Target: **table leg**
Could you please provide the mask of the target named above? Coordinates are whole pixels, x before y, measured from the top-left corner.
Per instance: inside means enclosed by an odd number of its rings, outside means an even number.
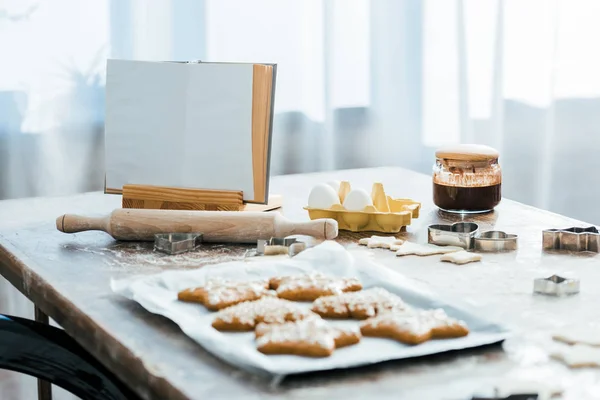
[[[52,400],[52,388],[50,382],[38,378],[37,382],[38,390],[38,400]],[[49,325],[49,319],[47,315],[36,306],[34,306],[35,321],[42,324]]]

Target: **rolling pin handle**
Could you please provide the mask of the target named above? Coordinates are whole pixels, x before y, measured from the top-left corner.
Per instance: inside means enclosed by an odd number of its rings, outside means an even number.
[[[325,239],[329,240],[334,239],[338,236],[338,223],[336,220],[332,219],[325,219],[324,224],[324,233]]]
[[[294,235],[306,235],[314,237],[318,239],[325,239],[330,240],[336,238],[338,235],[338,222],[334,219],[326,218],[313,220],[305,222],[292,222],[277,213],[275,227],[275,236],[280,237],[284,237]]]
[[[74,233],[92,230],[98,230],[107,232],[107,223],[105,217],[93,218],[95,217],[86,217],[70,214],[66,214],[56,218],[56,226],[59,231],[66,233]]]

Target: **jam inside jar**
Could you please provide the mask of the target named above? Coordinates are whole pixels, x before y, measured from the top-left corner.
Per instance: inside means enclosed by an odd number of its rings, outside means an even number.
[[[433,171],[433,199],[435,205],[444,211],[458,213],[483,213],[492,211],[501,201],[501,183],[502,179],[501,170],[498,161],[498,152],[490,147],[478,145],[462,145],[449,148],[441,149],[436,152],[436,161]]]

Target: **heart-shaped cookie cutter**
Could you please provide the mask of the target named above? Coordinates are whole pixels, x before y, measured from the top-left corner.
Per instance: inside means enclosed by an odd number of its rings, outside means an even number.
[[[579,252],[583,251],[596,252],[596,253],[600,252],[600,233],[596,227],[592,226],[586,228],[578,227],[573,227],[565,229],[549,229],[542,231],[543,250],[562,250]]]
[[[518,236],[515,234],[508,234],[502,231],[487,231],[482,233],[474,238],[474,248],[476,251],[487,252],[498,252],[513,251],[517,249],[517,242]]]
[[[477,235],[479,231],[479,227],[476,223],[464,222],[460,222],[449,225],[447,224],[433,224],[428,227],[428,242],[434,244],[444,246],[456,246],[471,250],[474,246],[474,239]]]
[[[488,231],[480,233],[478,224],[469,222],[459,222],[451,225],[445,224],[436,224],[428,226],[428,242],[434,244],[442,246],[458,246],[468,250],[474,250],[484,252],[497,252],[512,251],[517,249],[517,244],[518,236],[514,234],[509,234],[502,231]]]

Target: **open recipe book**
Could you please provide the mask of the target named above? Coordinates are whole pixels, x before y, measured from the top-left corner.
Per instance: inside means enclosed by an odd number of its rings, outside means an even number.
[[[105,193],[121,194],[123,185],[134,184],[184,188],[243,191],[243,201],[264,204],[268,202],[269,171],[276,72],[276,64],[189,62],[159,62],[116,60],[108,60],[106,90],[105,155],[106,170]]]

